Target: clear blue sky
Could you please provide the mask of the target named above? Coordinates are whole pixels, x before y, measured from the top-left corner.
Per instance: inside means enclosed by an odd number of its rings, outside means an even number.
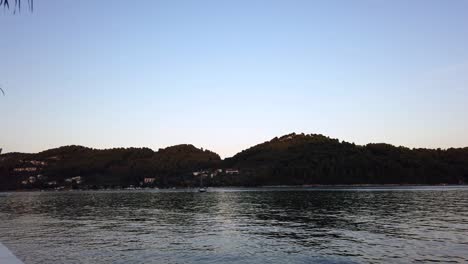
[[[468,147],[468,1],[392,0],[317,1],[197,0],[144,1],[36,0],[34,13],[23,12],[17,16],[0,9],[0,84],[8,95],[0,98],[0,146],[6,151],[34,152],[63,145],[77,144],[98,148],[145,146],[155,149],[181,143],[188,143],[213,150],[225,158],[250,146],[290,132],[320,133],[358,144],[382,142],[413,147]]]

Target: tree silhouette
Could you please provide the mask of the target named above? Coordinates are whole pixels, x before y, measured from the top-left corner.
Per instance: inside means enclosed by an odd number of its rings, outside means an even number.
[[[16,11],[20,11],[21,10],[21,6],[22,0],[14,0],[14,5],[12,6],[14,14]],[[9,10],[10,8],[10,3],[12,3],[12,0],[0,0],[0,6],[4,8]],[[33,10],[33,0],[27,0],[27,3],[30,11],[32,12]]]

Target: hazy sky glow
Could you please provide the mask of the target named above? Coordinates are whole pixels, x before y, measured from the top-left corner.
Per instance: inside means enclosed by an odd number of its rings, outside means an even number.
[[[382,142],[413,147],[466,147],[468,141],[468,1],[390,0],[321,1],[197,0],[144,1],[36,0],[33,15],[25,11],[17,16],[0,9],[0,85],[8,95],[0,98],[0,147],[7,151],[34,152],[63,145],[77,144],[97,148],[145,146],[155,149],[181,143],[189,143],[212,150],[226,157],[250,146],[290,132],[320,133],[358,144]]]

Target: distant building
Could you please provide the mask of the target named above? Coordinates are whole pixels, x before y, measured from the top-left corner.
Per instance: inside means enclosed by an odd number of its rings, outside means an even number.
[[[74,177],[65,179],[65,182],[70,183],[76,182],[74,183],[79,184],[80,184],[84,181],[83,180],[81,176],[78,176]]]
[[[14,171],[17,172],[33,172],[37,171],[37,168],[35,167],[27,167],[23,168],[14,168]]]
[[[198,176],[207,177],[209,175],[209,171],[207,170],[203,170],[205,171],[199,171],[191,173],[194,175],[192,176]]]
[[[235,169],[226,169],[225,173],[228,174],[232,175],[235,174],[239,174],[239,170]]]
[[[42,161],[33,160],[29,161],[32,165],[39,166],[43,166],[47,165],[47,163],[43,161]]]
[[[81,176],[75,176],[77,177],[73,177],[72,180],[76,182],[77,184],[81,184],[82,182],[83,181]]]
[[[154,178],[144,178],[144,183],[147,184],[153,184],[154,183],[156,179]]]
[[[194,177],[195,176],[207,177],[210,176],[212,178],[223,172],[223,169],[210,169],[206,170],[198,171],[192,173]]]

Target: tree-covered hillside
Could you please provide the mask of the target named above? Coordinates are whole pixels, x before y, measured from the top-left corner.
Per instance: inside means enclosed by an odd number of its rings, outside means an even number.
[[[349,184],[458,184],[468,182],[468,148],[442,150],[424,149],[412,149],[384,144],[371,144],[361,146],[320,135],[290,134],[260,144],[243,151],[231,158],[223,160],[216,153],[189,145],[178,145],[156,151],[146,148],[120,148],[100,150],[77,146],[66,146],[33,154],[11,153],[0,155],[0,190],[51,188],[63,187],[70,188],[94,188],[138,186],[177,187],[191,187],[198,186],[200,177],[205,177],[204,183],[209,186],[247,186],[280,185]]]
[[[67,146],[49,150],[34,154],[9,153],[0,156],[0,189],[20,189],[25,186],[37,188],[45,188],[50,183],[57,182],[51,186],[62,185],[68,179],[75,177],[81,177],[81,181],[87,186],[100,186],[111,187],[132,185],[137,186],[146,178],[155,178],[155,184],[162,187],[182,184],[181,179],[202,168],[211,167],[220,162],[220,156],[210,151],[198,149],[191,145],[179,145],[160,150],[155,152],[147,148],[120,148],[101,150],[93,149],[80,146]],[[22,181],[29,180],[29,177],[39,177],[44,180],[35,179],[33,184],[22,184]]]
[[[412,149],[384,144],[369,144],[365,146],[360,146],[319,135],[289,134],[255,146],[244,151],[225,161],[226,166],[239,168],[246,181],[263,185],[292,185],[315,184],[456,184],[468,181],[468,148],[460,149],[437,150],[423,149]]]

